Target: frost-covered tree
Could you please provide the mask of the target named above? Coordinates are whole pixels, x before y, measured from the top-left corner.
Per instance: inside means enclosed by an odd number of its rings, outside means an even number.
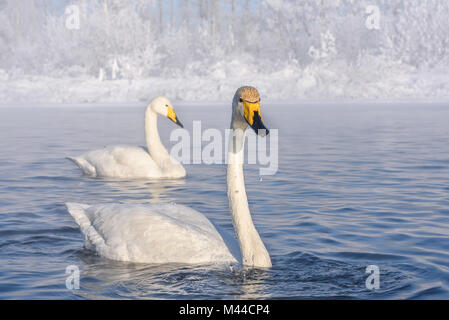
[[[30,0],[24,1],[0,0],[0,72],[16,76],[45,75],[58,78],[90,77],[104,79],[143,79],[151,77],[174,79],[198,77],[223,79],[228,78],[256,79],[262,75],[277,77],[291,77],[292,87],[308,78],[311,85],[328,81],[339,82],[344,78],[353,83],[377,79],[390,68],[419,72],[447,72],[449,65],[449,2],[441,0],[334,0],[150,0]],[[76,30],[67,29],[65,5],[77,5],[80,10],[80,28]],[[367,6],[377,6],[379,17],[373,17]],[[367,28],[367,22],[378,19],[378,28]],[[399,73],[396,69],[391,74]]]

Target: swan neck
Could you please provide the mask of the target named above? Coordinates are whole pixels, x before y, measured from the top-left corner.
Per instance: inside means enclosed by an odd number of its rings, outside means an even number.
[[[149,105],[146,110],[145,117],[145,130],[146,142],[149,154],[159,167],[163,167],[167,159],[169,159],[169,154],[161,142],[160,137],[158,131],[157,120],[158,116],[156,112],[152,110],[151,105]]]
[[[253,267],[271,267],[271,261],[268,253],[254,225],[249,209],[245,186],[243,170],[243,159],[245,136],[244,130],[239,129],[232,130],[229,139],[227,177],[227,189],[231,214],[242,255],[242,261],[243,265]],[[233,124],[230,128],[233,129]]]

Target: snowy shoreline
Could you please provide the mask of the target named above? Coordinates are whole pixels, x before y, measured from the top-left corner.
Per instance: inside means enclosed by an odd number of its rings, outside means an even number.
[[[327,80],[320,74],[304,77],[304,73],[296,75],[285,76],[285,69],[283,76],[275,75],[263,75],[243,78],[189,77],[168,79],[164,78],[129,79],[106,80],[100,81],[93,77],[65,78],[57,78],[45,76],[26,76],[18,78],[10,78],[4,75],[0,79],[0,104],[54,103],[59,104],[142,103],[148,101],[152,96],[164,95],[170,97],[173,101],[192,102],[224,102],[229,100],[236,88],[242,85],[250,84],[259,88],[263,100],[272,102],[305,101],[309,102],[320,101],[348,102],[355,101],[406,101],[449,101],[449,75],[397,75],[375,81],[371,80],[366,82],[334,72],[329,72]]]

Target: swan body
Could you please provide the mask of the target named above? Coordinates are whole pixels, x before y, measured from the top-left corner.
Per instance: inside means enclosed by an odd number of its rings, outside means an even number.
[[[271,267],[271,259],[253,223],[248,205],[243,174],[243,152],[246,128],[249,125],[260,134],[266,132],[260,113],[260,99],[257,90],[252,87],[243,87],[236,91],[233,102],[233,115],[231,124],[234,134],[230,136],[227,173],[227,185],[230,208],[233,225],[236,232],[237,240],[215,226],[202,214],[185,206],[162,203],[157,203],[142,205],[114,204],[90,205],[66,203],[68,210],[75,220],[85,237],[85,246],[95,251],[100,255],[110,259],[135,262],[156,263],[231,263],[240,262],[245,266],[262,268]]]
[[[114,260],[144,263],[162,263],[179,262],[197,264],[214,262],[223,263],[236,263],[238,255],[238,243],[222,230],[218,231],[204,215],[186,206],[162,203],[143,205],[113,204],[95,205],[91,206],[74,203],[67,203],[68,210],[79,226],[85,237],[85,247],[96,252],[103,257]]]
[[[135,178],[137,177],[142,178],[148,177],[157,178],[161,178],[165,176],[163,171],[157,165],[148,153],[143,148],[128,146],[113,146],[88,152],[79,157],[68,158],[80,167],[84,173],[91,176],[106,177]]]
[[[157,128],[157,118],[158,114],[162,115],[167,117],[179,125],[182,126],[171,106],[170,101],[166,98],[162,97],[158,97],[151,102],[147,107],[145,115],[145,130],[148,152],[144,149],[140,147],[126,146],[110,146],[102,149],[91,151],[77,157],[66,157],[72,161],[87,175],[98,177],[131,178],[181,178],[186,176],[186,172],[182,165],[172,158],[161,142]]]

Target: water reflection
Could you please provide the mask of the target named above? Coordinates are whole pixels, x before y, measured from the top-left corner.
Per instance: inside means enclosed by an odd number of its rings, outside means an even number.
[[[159,179],[145,180],[141,179],[137,180],[110,180],[99,178],[91,178],[94,183],[98,185],[99,188],[110,189],[109,193],[112,195],[119,195],[120,201],[133,202],[137,202],[141,203],[142,201],[151,203],[164,202],[175,202],[179,195],[178,193],[183,191],[186,184],[185,179]]]

